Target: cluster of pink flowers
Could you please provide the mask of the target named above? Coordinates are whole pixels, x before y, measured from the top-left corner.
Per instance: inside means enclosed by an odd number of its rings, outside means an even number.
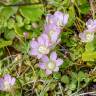
[[[3,91],[10,91],[13,86],[15,83],[16,79],[13,77],[12,77],[8,74],[6,74],[6,76],[5,74],[3,78],[0,78],[0,90]]]
[[[82,42],[89,42],[93,41],[94,37],[94,33],[96,32],[96,20],[89,19],[86,23],[87,29],[84,30],[84,32],[80,33],[79,36],[80,37]]]
[[[39,67],[44,70],[45,70],[47,75],[51,74],[54,71],[55,72],[59,70],[59,67],[62,63],[63,65],[63,60],[59,58],[57,58],[57,54],[56,52],[52,52],[51,54],[50,51],[54,48],[54,46],[60,42],[60,38],[59,38],[61,31],[62,27],[66,25],[68,20],[69,15],[67,14],[65,14],[59,11],[56,11],[53,15],[49,14],[46,17],[46,22],[44,28],[44,32],[36,39],[31,41],[30,44],[30,48],[31,46],[29,53],[31,56],[35,56],[39,59],[40,59]],[[50,54],[50,58],[49,59],[47,55],[49,54],[50,53]]]

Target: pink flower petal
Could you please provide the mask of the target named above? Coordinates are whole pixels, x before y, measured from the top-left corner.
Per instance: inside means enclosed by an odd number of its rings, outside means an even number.
[[[42,62],[47,63],[49,60],[48,56],[45,55],[41,58]]]
[[[51,24],[54,23],[54,19],[53,21],[54,16],[50,14],[47,14],[46,19],[47,24]]]
[[[86,36],[85,32],[81,32],[83,33],[79,33],[79,38],[80,38],[82,42],[86,42]]]
[[[48,34],[47,36],[44,32],[42,35],[42,37],[44,41],[44,44],[47,48],[49,45],[49,41]]]
[[[37,56],[38,59],[42,58],[43,55],[38,53]]]
[[[51,34],[51,40],[53,43],[57,43],[56,42],[58,38],[58,36],[55,32],[52,36]]]
[[[59,66],[63,64],[63,60],[61,59],[57,59],[56,62],[56,66]]]
[[[29,52],[30,55],[37,55],[37,50],[35,49],[31,49]]]
[[[42,35],[38,37],[38,41],[39,45],[44,45],[44,41],[42,37]]]
[[[33,41],[30,42],[31,48],[37,48],[38,47],[38,43],[37,42],[33,40]]]
[[[11,85],[14,85],[16,80],[14,77],[13,77],[11,81]]]
[[[63,18],[63,24],[66,25],[68,21],[69,15],[67,14],[65,14]]]
[[[57,67],[52,71],[57,72],[59,71],[59,67]]]
[[[46,67],[44,63],[39,63],[39,67],[42,69],[45,69]]]
[[[6,81],[10,83],[11,81],[11,76],[9,74],[5,74],[7,75],[4,75],[4,81]]]
[[[50,59],[54,61],[57,59],[57,55],[56,52],[52,52],[50,55]]]
[[[46,72],[47,76],[48,75],[52,74],[52,71],[47,69]]]
[[[0,80],[0,90],[4,91],[4,81],[1,77]]]
[[[93,20],[91,19],[89,19],[86,23],[87,28],[91,28],[93,24]]]

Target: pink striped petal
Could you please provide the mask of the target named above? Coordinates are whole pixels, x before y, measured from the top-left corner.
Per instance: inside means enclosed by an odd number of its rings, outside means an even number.
[[[45,55],[41,58],[42,62],[47,63],[49,60],[48,56]]]
[[[63,60],[61,59],[57,59],[56,62],[56,66],[59,66],[63,64]]]
[[[52,71],[47,69],[46,72],[47,76],[48,75],[52,74]]]
[[[1,77],[0,80],[0,90],[4,91],[4,81]]]
[[[42,69],[45,69],[46,67],[44,63],[39,63],[39,67]]]
[[[38,41],[39,45],[44,45],[44,39],[42,37],[42,35],[38,37]]]
[[[14,77],[13,77],[11,81],[11,85],[14,85],[16,80]]]
[[[31,48],[37,48],[38,47],[38,43],[37,42],[33,40],[33,41],[30,42]]]
[[[37,50],[35,49],[31,49],[29,53],[31,55],[37,55]]]
[[[6,82],[11,83],[11,76],[9,74],[5,74],[7,75],[4,75],[4,81],[8,81]]]
[[[57,72],[59,71],[59,67],[57,67],[52,71]]]
[[[43,55],[38,53],[37,56],[38,59],[41,59]]]
[[[56,52],[52,52],[50,56],[50,59],[54,61],[57,59],[57,55]]]
[[[65,14],[63,18],[63,24],[66,25],[68,21],[69,15],[67,14]]]

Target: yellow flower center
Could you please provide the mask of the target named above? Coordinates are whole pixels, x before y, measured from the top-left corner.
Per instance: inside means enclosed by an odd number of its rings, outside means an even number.
[[[49,36],[53,35],[55,31],[54,30],[50,30],[49,35]]]
[[[45,54],[49,52],[49,49],[45,46],[40,46],[38,50],[41,54]]]
[[[62,26],[62,23],[59,19],[57,22],[57,26]]]
[[[86,33],[86,37],[87,41],[92,41],[94,37],[94,34],[92,33],[88,33],[90,32]]]
[[[56,66],[54,62],[50,61],[52,62],[50,62],[47,64],[47,68],[50,70],[54,70]]]

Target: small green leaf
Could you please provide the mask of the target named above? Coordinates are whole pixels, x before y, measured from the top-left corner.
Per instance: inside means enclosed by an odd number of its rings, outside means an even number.
[[[19,29],[19,27],[16,23],[14,26],[15,33],[21,37],[23,37],[23,31],[22,31],[20,27]]]
[[[95,47],[94,49],[94,45],[93,42],[90,42],[86,44],[85,49],[87,51],[94,51]]]
[[[90,5],[87,3],[82,5],[81,4],[80,9],[82,14],[87,14],[90,10]]]
[[[14,8],[8,7],[4,7],[0,13],[0,16],[4,16],[6,20],[8,20],[10,16],[11,16],[15,13],[13,9]]]
[[[39,76],[43,78],[44,77],[46,77],[46,74],[44,70],[39,70],[38,73]]]
[[[86,77],[85,73],[81,71],[79,71],[78,76],[78,81],[83,81]]]
[[[4,32],[4,37],[8,40],[13,40],[15,38],[16,34],[14,30],[12,30]]]
[[[67,75],[63,75],[65,76],[62,76],[61,81],[62,82],[66,84],[69,84],[69,77]]]
[[[35,21],[39,20],[41,16],[43,13],[43,7],[41,6],[37,6],[31,5],[33,6],[24,6],[20,8],[20,11],[23,16],[27,19],[32,20],[30,21]]]
[[[32,26],[30,25],[25,25],[25,27],[27,30],[31,30],[32,28]]]
[[[73,91],[74,90],[76,89],[76,84],[72,82],[69,86],[69,89]]]
[[[6,47],[7,46],[12,45],[12,41],[8,41],[2,40],[0,42],[0,48]]]
[[[19,27],[23,27],[24,24],[23,19],[20,15],[16,15],[16,20]]]
[[[92,51],[94,52],[89,51],[85,51],[82,55],[82,60],[85,61],[94,61],[96,58],[96,52]]]
[[[9,29],[12,29],[14,27],[15,21],[13,18],[10,18],[8,21],[8,25],[7,25]]]
[[[54,73],[53,76],[54,79],[60,79],[61,78],[61,74],[59,73]]]

